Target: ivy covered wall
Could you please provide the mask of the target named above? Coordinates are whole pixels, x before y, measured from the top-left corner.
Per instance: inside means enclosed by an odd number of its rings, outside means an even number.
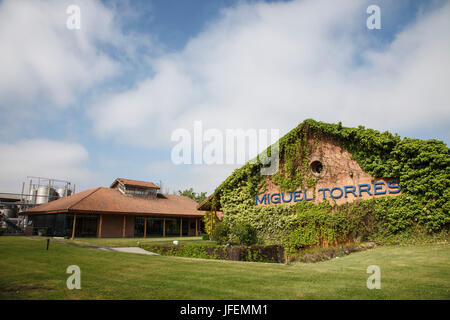
[[[386,197],[358,201],[351,204],[337,205],[326,202],[317,204],[302,202],[290,205],[255,206],[255,195],[266,187],[266,176],[260,175],[261,161],[249,162],[232,173],[215,191],[206,204],[213,210],[221,210],[224,215],[223,222],[232,225],[243,222],[248,222],[256,228],[261,241],[283,241],[295,247],[305,246],[325,242],[329,243],[364,237],[369,238],[375,234],[394,234],[412,230],[431,233],[449,229],[450,221],[450,155],[448,147],[442,141],[402,138],[388,132],[381,132],[361,126],[354,128],[344,127],[340,124],[330,124],[307,119],[279,140],[280,166],[276,174],[268,178],[283,190],[292,191],[298,188],[314,187],[318,177],[312,176],[308,168],[310,154],[318,140],[325,138],[331,138],[338,142],[341,148],[348,150],[363,170],[376,178],[395,178],[402,187],[403,194],[394,198]]]

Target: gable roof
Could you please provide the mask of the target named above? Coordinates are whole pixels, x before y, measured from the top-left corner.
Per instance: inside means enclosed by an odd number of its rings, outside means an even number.
[[[160,195],[154,198],[145,198],[124,194],[118,190],[109,188],[99,187],[74,194],[70,196],[46,203],[23,212],[19,214],[43,214],[68,212],[79,213],[108,214],[121,214],[157,216],[173,216],[202,217],[205,213],[197,210],[197,202],[185,196],[171,195]]]
[[[126,186],[128,186],[140,188],[145,188],[160,189],[160,187],[159,186],[152,182],[150,182],[135,180],[120,178],[116,178],[114,182],[112,183],[110,187],[112,188],[117,184],[120,182],[124,184]]]

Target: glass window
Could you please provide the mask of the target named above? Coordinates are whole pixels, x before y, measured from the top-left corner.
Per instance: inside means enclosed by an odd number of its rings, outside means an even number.
[[[159,218],[149,217],[147,219],[147,231],[146,229],[147,236],[162,236],[163,234],[163,218]],[[167,229],[167,225],[166,223],[166,227]]]
[[[98,218],[98,216],[90,215],[91,216],[81,215],[77,215],[76,221],[75,232],[75,236],[78,237],[90,237],[97,236]]]
[[[187,236],[189,231],[189,220],[187,219],[182,219],[182,234],[183,236]],[[195,229],[195,224],[194,227]]]
[[[165,220],[166,236],[179,236],[180,234],[180,219],[178,218],[166,218]]]
[[[145,218],[143,217],[135,217],[135,225],[134,236],[137,237],[144,237],[144,228]]]
[[[77,215],[76,219],[75,232],[75,237],[97,237],[98,219],[98,215]],[[64,231],[65,236],[70,237],[72,236],[74,214],[66,214],[65,218]]]

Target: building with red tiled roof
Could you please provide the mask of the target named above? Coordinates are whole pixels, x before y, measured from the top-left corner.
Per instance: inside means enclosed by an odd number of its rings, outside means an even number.
[[[197,203],[188,197],[175,195],[170,195],[159,193],[159,186],[151,182],[133,180],[117,178],[109,188],[100,187],[88,190],[37,206],[21,213],[28,216],[29,222],[26,232],[28,234],[36,234],[40,231],[44,231],[48,236],[78,237],[85,236],[108,237],[137,237],[160,236],[189,236],[198,235],[201,229],[203,213],[197,209]]]

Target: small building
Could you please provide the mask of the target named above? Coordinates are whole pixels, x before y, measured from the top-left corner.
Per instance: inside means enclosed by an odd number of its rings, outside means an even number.
[[[200,233],[204,212],[197,210],[197,202],[185,196],[162,194],[158,185],[149,182],[117,178],[109,188],[101,187],[86,190],[36,207],[20,213],[29,217],[29,221],[25,231],[25,235],[35,235],[43,231],[47,236],[75,237],[113,237],[194,236]]]

